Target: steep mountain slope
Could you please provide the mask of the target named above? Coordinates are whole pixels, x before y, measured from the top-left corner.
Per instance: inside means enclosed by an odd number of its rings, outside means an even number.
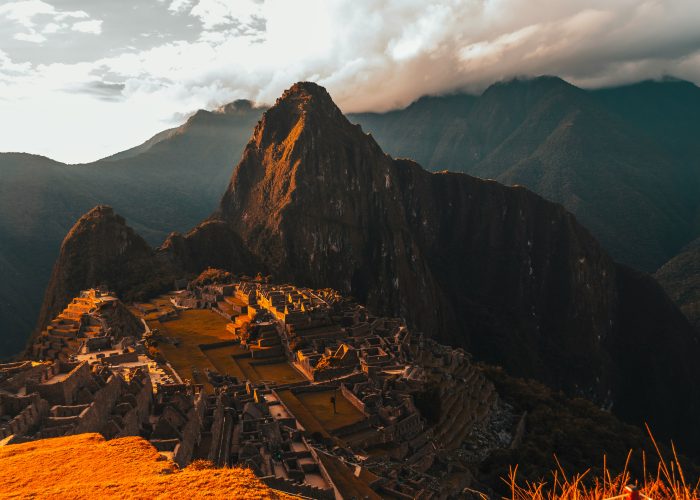
[[[39,156],[15,153],[0,153],[0,277],[0,358],[19,352],[36,324],[41,297],[64,236],[79,217],[97,204],[112,204],[150,244],[160,243],[170,231],[186,231],[211,212],[224,189],[233,163],[239,158],[251,130],[262,112],[246,101],[237,101],[214,112],[201,111],[192,116],[183,126],[163,132],[140,146],[88,165],[66,165]]]
[[[174,246],[180,248],[178,255],[198,255],[194,268],[212,262],[237,272],[240,263],[220,259],[226,240],[237,246],[241,240],[225,237],[232,229],[275,277],[317,287],[330,286],[354,295],[377,311],[404,315],[412,325],[448,343],[464,346],[480,358],[501,364],[517,375],[536,377],[555,387],[608,404],[631,421],[649,420],[661,434],[674,435],[696,446],[700,444],[698,429],[690,423],[700,414],[700,369],[694,361],[700,352],[697,335],[657,285],[647,277],[616,265],[584,228],[562,208],[522,188],[513,188],[455,173],[431,174],[409,160],[395,160],[384,154],[375,141],[343,116],[324,89],[308,82],[294,85],[264,114],[235,171],[218,211],[211,219],[183,237],[166,242],[161,251],[170,255]],[[645,369],[638,374],[639,385],[630,379],[630,371]],[[646,360],[638,367],[632,364],[634,359]]]
[[[689,245],[680,253],[659,269],[654,276],[664,288],[670,297],[681,309],[695,327],[700,329],[700,238]]]
[[[493,85],[477,98],[470,96],[451,96],[418,101],[404,110],[383,115],[369,114],[352,115],[351,119],[366,126],[382,144],[387,141],[389,153],[400,155],[413,154],[415,159],[432,169],[449,169],[498,180],[506,184],[522,184],[549,199],[561,203],[581,220],[617,259],[643,270],[654,271],[694,235],[696,197],[688,182],[687,167],[679,157],[670,154],[656,135],[663,135],[662,130],[645,130],[634,126],[635,116],[620,104],[617,110],[608,108],[605,103],[620,102],[613,97],[604,99],[552,77],[541,77],[530,80],[516,80]],[[447,130],[440,134],[429,134],[421,131],[435,129],[434,118],[437,113]],[[445,104],[461,101],[471,103],[467,106],[450,106]],[[686,96],[677,96],[675,102],[677,106],[685,102]],[[405,139],[400,135],[405,118],[407,129]]]
[[[80,218],[65,237],[48,285],[39,317],[38,326],[39,331],[83,289],[104,285],[126,300],[134,300],[140,296],[164,291],[172,287],[174,275],[167,263],[158,260],[152,248],[126,224],[124,219],[107,206],[97,206]]]

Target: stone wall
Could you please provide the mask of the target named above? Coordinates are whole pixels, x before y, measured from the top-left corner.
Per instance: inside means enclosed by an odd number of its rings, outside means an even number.
[[[32,365],[30,361],[14,363],[0,365],[0,388],[12,393],[18,392],[21,388],[25,386],[28,380],[33,379],[40,381],[47,375],[44,374],[50,372],[53,365],[41,364]]]
[[[152,386],[148,374],[144,373],[141,378],[133,378],[125,387],[121,397],[115,410],[119,410],[119,403],[123,400],[128,400],[128,405],[135,404],[123,415],[121,415],[121,428],[115,437],[122,437],[135,435],[139,435],[141,427],[148,422],[152,406],[153,396]]]
[[[13,417],[10,421],[0,425],[0,440],[12,435],[24,435],[39,424],[48,411],[48,403],[39,398],[37,394],[32,394],[28,396],[17,396],[0,394],[0,406],[4,414]]]
[[[111,375],[107,380],[106,384],[96,393],[93,401],[88,408],[81,413],[80,417],[80,421],[76,427],[74,433],[96,432],[100,432],[107,421],[108,417],[111,413],[117,399],[121,393],[123,381],[119,376]]]
[[[201,391],[196,397],[195,404],[193,408],[188,412],[188,420],[184,428],[181,428],[182,438],[175,452],[173,459],[180,467],[186,466],[191,460],[193,452],[199,441],[201,433],[201,427],[206,407],[204,395]]]
[[[334,500],[336,497],[333,489],[322,489],[312,486],[304,484],[299,484],[293,481],[279,477],[273,476],[266,476],[259,479],[270,488],[274,489],[302,497],[323,500]]]
[[[358,398],[344,383],[340,385],[342,395],[355,407],[366,416],[370,416],[366,410],[366,404]]]
[[[27,392],[38,392],[42,398],[47,400],[52,405],[68,405],[72,404],[79,389],[92,384],[92,375],[90,367],[86,361],[76,365],[65,363],[61,363],[59,375],[66,372],[64,370],[70,370],[67,375],[63,380],[54,382],[48,381],[44,383],[38,383],[31,380],[27,381]]]
[[[212,423],[210,428],[211,436],[211,444],[208,456],[208,459],[214,462],[216,461],[219,453],[219,447],[221,443],[221,437],[223,429],[224,415],[224,407],[220,397],[217,397],[214,406],[212,416]]]

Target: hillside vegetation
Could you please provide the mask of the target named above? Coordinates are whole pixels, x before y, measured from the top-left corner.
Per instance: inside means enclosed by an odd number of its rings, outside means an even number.
[[[146,440],[138,437],[123,438],[107,441],[99,434],[82,434],[73,436],[35,441],[16,445],[0,446],[0,498],[68,498],[79,499],[108,498],[131,499],[141,498],[158,499],[226,498],[247,499],[290,499],[295,497],[268,489],[249,469],[228,468],[222,469],[201,468],[194,465],[181,470],[172,462],[163,458]]]

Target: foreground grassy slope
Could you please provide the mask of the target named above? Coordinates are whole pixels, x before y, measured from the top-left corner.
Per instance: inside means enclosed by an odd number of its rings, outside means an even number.
[[[162,458],[148,442],[137,436],[107,441],[97,433],[72,436],[38,441],[23,444],[0,447],[0,498],[146,498],[189,499],[193,498],[282,499],[296,498],[273,491],[260,482],[250,470],[233,468],[221,469],[200,469],[192,466],[179,471],[175,464]]]

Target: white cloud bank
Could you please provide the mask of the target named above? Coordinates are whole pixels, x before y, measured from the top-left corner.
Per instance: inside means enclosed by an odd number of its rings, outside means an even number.
[[[90,17],[87,12],[80,10],[59,10],[52,5],[41,0],[21,0],[8,2],[0,6],[0,19],[4,18],[15,23],[21,29],[12,36],[16,40],[40,44],[47,41],[46,34],[53,34],[70,29],[87,33],[100,34],[99,27],[102,21],[92,20],[75,22],[76,19],[85,19]]]
[[[313,80],[327,87],[343,111],[384,110],[405,105],[420,96],[463,89],[475,92],[496,81],[518,75],[555,74],[584,87],[618,84],[670,74],[700,83],[700,3],[696,0],[452,0],[437,2],[410,0],[264,0],[161,0],[168,15],[186,16],[201,27],[199,41],[168,42],[142,51],[135,47],[106,51],[102,58],[77,64],[33,64],[29,61],[15,61],[0,51],[0,112],[10,126],[0,134],[0,150],[22,150],[44,154],[65,161],[87,161],[132,146],[169,125],[171,117],[244,97],[268,104],[296,80]],[[57,28],[47,22],[40,33],[34,12],[48,9],[45,2],[30,0],[20,9],[0,9],[0,16],[13,16],[35,44],[45,42]],[[103,22],[65,13],[54,10],[49,17],[52,24],[71,22],[71,29],[96,34],[103,29]]]

